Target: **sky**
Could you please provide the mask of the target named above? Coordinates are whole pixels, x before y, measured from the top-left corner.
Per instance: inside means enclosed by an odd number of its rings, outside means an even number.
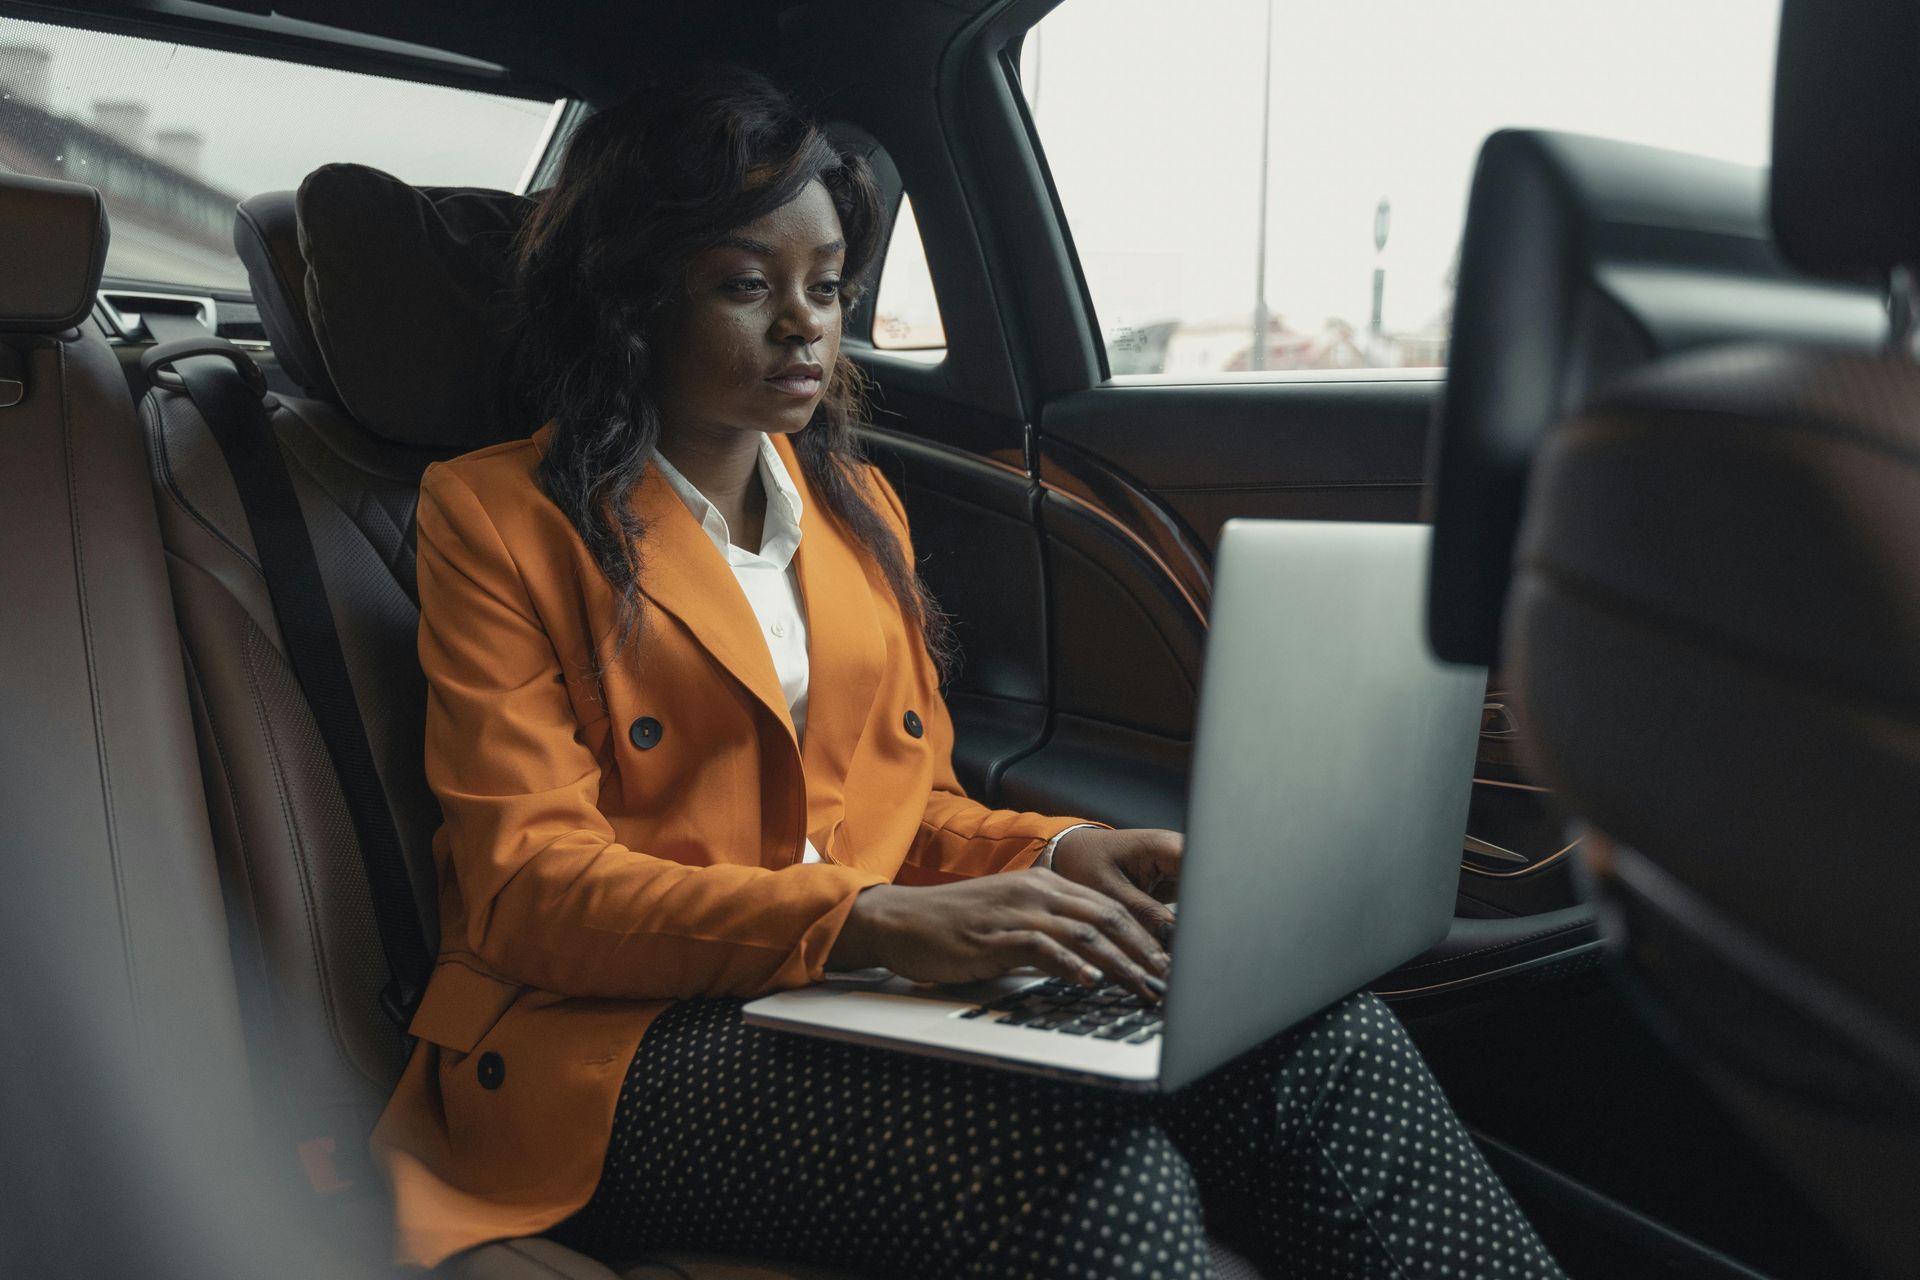
[[[1387,330],[1421,329],[1442,308],[1477,146],[1495,128],[1523,125],[1586,132],[1752,164],[1767,163],[1777,0],[1273,0],[1267,295],[1270,308],[1296,329],[1313,330],[1332,315],[1363,326],[1371,308],[1374,211],[1383,196],[1391,201],[1384,320]],[[1255,294],[1262,59],[1268,0],[1066,0],[1029,35],[1021,75],[1104,330],[1167,318],[1199,322],[1250,316]]]
[[[1297,330],[1317,330],[1329,316],[1365,325],[1376,264],[1386,269],[1385,328],[1418,331],[1441,312],[1477,145],[1494,128],[1551,127],[1618,137],[1756,165],[1766,163],[1776,0],[1273,0],[1266,293],[1270,309]],[[1255,289],[1262,67],[1268,0],[1066,0],[1028,37],[1021,74],[1105,332],[1166,319],[1233,322],[1251,315]],[[374,164],[414,183],[516,187],[547,120],[550,105],[0,18],[0,43],[37,43],[53,50],[52,107],[86,119],[96,97],[139,98],[152,105],[151,128],[192,127],[206,135],[203,176],[239,194],[290,187],[316,165],[340,158]],[[1386,252],[1373,249],[1374,210],[1384,196],[1393,210]],[[906,310],[924,289],[904,280],[882,290]]]

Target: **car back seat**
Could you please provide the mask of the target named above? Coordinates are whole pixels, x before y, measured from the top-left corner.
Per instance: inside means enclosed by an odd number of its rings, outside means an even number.
[[[235,486],[208,426],[183,390],[156,386],[139,406],[183,649],[204,786],[231,917],[231,948],[244,1010],[248,1048],[262,1083],[262,1125],[274,1163],[292,1186],[350,1210],[375,1252],[385,1206],[363,1143],[402,1061],[402,1034],[379,1007],[387,977],[353,827],[316,723],[289,663]],[[384,440],[360,428],[336,403],[321,358],[300,326],[302,281],[290,193],[274,193],[242,204],[234,232],[282,366],[310,395],[270,398],[269,416],[300,499],[375,758],[430,932],[433,895],[429,845],[439,815],[423,776],[424,683],[412,653],[418,614],[413,592],[411,524],[419,475],[442,452]]]
[[[234,951],[250,1049],[270,1085],[268,1132],[286,1176],[323,1204],[343,1207],[363,1248],[385,1249],[384,1196],[366,1159],[365,1139],[401,1064],[401,1037],[379,1007],[386,974],[353,828],[313,717],[289,665],[232,477],[200,411],[182,390],[157,385],[141,406],[181,634],[219,865],[233,916]],[[384,339],[340,325],[341,311],[312,305],[325,288],[384,288],[379,271],[316,273],[303,250],[317,233],[335,245],[343,228],[312,225],[340,211],[308,203],[312,179],[301,192],[258,195],[240,205],[235,233],[275,354],[306,397],[269,396],[269,419],[300,497],[374,755],[423,909],[434,900],[430,844],[440,813],[424,777],[425,684],[417,663],[413,538],[418,479],[428,462],[490,444],[498,428],[485,423],[456,444],[460,413],[419,420],[421,385],[401,385],[391,372],[407,353],[369,348]],[[555,1275],[638,1280],[847,1280],[840,1273],[738,1260],[668,1256],[626,1262],[615,1271],[545,1239],[485,1245],[447,1263],[449,1274],[492,1280]],[[434,354],[421,365],[421,382],[482,390],[499,385],[498,352],[464,351],[443,337],[422,336]],[[379,240],[377,209],[354,209],[351,236]],[[458,299],[437,307],[406,299],[408,314],[458,314]],[[1222,1251],[1222,1276],[1254,1274]],[[336,189],[358,166],[329,166]],[[365,374],[371,356],[387,376]]]
[[[0,812],[5,821],[1,903],[0,1145],[9,1167],[0,1204],[0,1272],[21,1276],[228,1275],[243,1228],[217,1238],[179,1227],[215,1201],[245,1224],[272,1225],[248,1193],[247,1136],[240,1122],[249,1082],[206,813],[200,797],[180,653],[134,408],[114,356],[90,320],[108,246],[108,218],[95,189],[2,172],[0,179],[0,435]]]

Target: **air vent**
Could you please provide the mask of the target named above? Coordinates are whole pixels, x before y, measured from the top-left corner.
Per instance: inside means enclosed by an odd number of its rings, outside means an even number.
[[[250,301],[219,300],[207,295],[179,294],[108,287],[100,290],[94,316],[105,334],[112,340],[129,343],[156,342],[182,335],[182,326],[192,325],[190,332],[211,332],[244,348],[265,350],[269,345],[257,305]]]
[[[215,300],[211,296],[187,295],[114,289],[103,289],[99,295],[102,310],[111,327],[110,334],[124,341],[158,341],[146,322],[146,315],[165,316],[196,321],[206,332],[217,333],[219,317]]]

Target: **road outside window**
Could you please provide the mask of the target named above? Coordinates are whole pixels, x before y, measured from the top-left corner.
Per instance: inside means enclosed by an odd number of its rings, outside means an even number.
[[[536,149],[546,138],[554,104],[333,70],[150,40],[76,30],[0,17],[0,171],[85,182],[102,190],[113,229],[105,272],[111,277],[183,286],[247,289],[247,276],[231,245],[236,201],[263,191],[295,188],[307,173],[328,161],[372,164],[414,184],[520,188]]]
[[[1759,165],[1766,164],[1778,0],[1620,0],[1607,4],[1543,4],[1536,0],[1379,0],[1363,5],[1301,0],[1066,0],[1026,36],[1019,75],[1066,213],[1114,374],[1213,375],[1279,370],[1432,369],[1445,365],[1457,252],[1474,155],[1486,134],[1508,125],[1578,131]]]

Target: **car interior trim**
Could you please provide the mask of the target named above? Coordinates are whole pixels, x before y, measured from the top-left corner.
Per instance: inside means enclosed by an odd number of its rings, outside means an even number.
[[[1153,545],[1132,528],[1103,507],[1068,489],[1047,481],[1040,481],[1043,491],[1071,507],[1074,511],[1098,520],[1132,546],[1162,575],[1186,604],[1199,626],[1204,629],[1208,623],[1206,606],[1202,601]]]
[[[1567,960],[1598,951],[1604,944],[1597,938],[1564,949],[1554,951],[1510,965],[1470,973],[1459,977],[1428,985],[1394,988],[1373,988],[1374,994],[1386,999],[1397,999],[1465,988],[1511,976],[1552,963]]]
[[[1472,781],[1477,785],[1483,785],[1544,794],[1550,793],[1550,788],[1534,784],[1488,778],[1476,776]]]
[[[1576,839],[1551,854],[1509,871],[1501,871],[1480,867],[1464,861],[1461,865],[1463,872],[1493,879],[1510,879],[1537,874],[1561,861],[1581,843],[1581,839]],[[1473,848],[1474,837],[1469,837],[1469,849]],[[1523,855],[1514,854],[1517,858]]]

